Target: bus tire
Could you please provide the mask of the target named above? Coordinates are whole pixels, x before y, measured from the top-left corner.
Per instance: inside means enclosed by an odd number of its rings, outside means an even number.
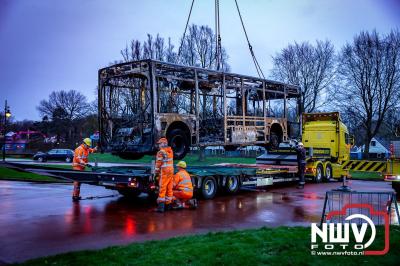
[[[187,136],[184,131],[178,128],[174,129],[169,132],[168,133],[167,140],[168,138],[169,145],[173,150],[174,155],[174,159],[179,160],[185,157],[188,152],[190,148],[190,145],[189,140]]]
[[[267,149],[270,150],[275,150],[279,148],[280,138],[275,132],[271,132],[269,143],[268,142]]]

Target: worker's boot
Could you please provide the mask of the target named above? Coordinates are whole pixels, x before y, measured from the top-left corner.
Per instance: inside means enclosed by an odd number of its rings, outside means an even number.
[[[81,198],[80,196],[72,196],[72,200],[73,202],[77,202],[82,199]]]
[[[165,203],[161,202],[160,204],[159,202],[156,210],[156,212],[163,213],[165,210]]]
[[[197,199],[189,199],[191,200],[187,201],[187,206],[188,204],[189,209],[197,209],[198,205]]]
[[[182,203],[178,203],[176,204],[172,207],[174,211],[175,210],[180,210],[184,208],[183,204]]]
[[[166,205],[165,203],[165,211],[169,211],[172,210],[172,204],[171,203],[167,203]]]
[[[175,199],[172,203],[171,205],[173,210],[181,209],[182,207],[182,206],[181,202],[177,199]]]
[[[79,201],[81,199],[80,194],[80,186],[81,186],[80,182],[74,181],[73,184],[74,188],[73,189],[72,200],[75,202]]]

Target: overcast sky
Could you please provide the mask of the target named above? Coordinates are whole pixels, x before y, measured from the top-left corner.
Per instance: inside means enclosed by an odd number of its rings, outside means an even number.
[[[158,34],[164,37],[170,37],[177,44],[183,32],[191,0],[114,0],[0,0],[0,108],[4,109],[4,99],[8,101],[15,119],[40,119],[36,107],[41,99],[46,98],[52,90],[75,89],[87,96],[89,100],[93,100],[97,81],[97,70],[116,60],[121,60],[120,51],[132,38],[144,40],[147,33]],[[337,50],[360,31],[377,29],[379,33],[387,33],[393,28],[400,28],[400,0],[238,0],[248,33],[258,59],[267,76],[271,67],[271,56],[292,42],[323,40],[328,39],[332,41]],[[233,0],[220,0],[220,11],[222,42],[230,57],[229,62],[234,73],[256,75],[240,24]],[[195,0],[191,23],[206,24],[214,29],[214,0]]]

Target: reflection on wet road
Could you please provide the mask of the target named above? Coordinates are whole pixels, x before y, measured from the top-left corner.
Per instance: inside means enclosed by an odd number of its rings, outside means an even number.
[[[209,201],[200,201],[200,206],[198,210],[177,211],[160,214],[152,211],[153,207],[143,198],[130,200],[117,196],[83,201],[76,203],[71,202],[71,185],[59,184],[41,184],[18,182],[0,181],[0,261],[10,262],[21,261],[31,258],[75,250],[100,248],[108,246],[152,239],[161,239],[179,235],[201,233],[219,230],[228,230],[266,226],[295,225],[309,226],[311,222],[318,222],[321,216],[323,203],[326,190],[338,187],[340,183],[318,184],[308,184],[305,190],[298,190],[291,185],[284,187],[277,187],[262,191],[243,191],[235,196],[221,196]],[[351,186],[358,190],[391,191],[390,184],[382,182],[350,181]],[[114,195],[118,193],[99,187],[83,185],[81,189],[83,196],[99,196]]]

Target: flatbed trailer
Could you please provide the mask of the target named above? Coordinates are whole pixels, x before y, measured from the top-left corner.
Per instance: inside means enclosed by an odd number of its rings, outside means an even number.
[[[277,183],[290,182],[298,181],[297,170],[297,166],[289,165],[271,165],[249,164],[221,164],[209,166],[198,166],[188,167],[187,170],[191,176],[196,195],[206,199],[213,199],[218,192],[224,192],[230,194],[234,194],[242,188],[264,188]],[[7,163],[8,167],[15,168],[24,171],[50,176],[97,186],[102,186],[108,189],[116,190],[121,194],[125,196],[137,196],[143,192],[154,198],[158,193],[157,181],[150,166],[140,166],[94,167],[89,171],[79,171],[41,166],[16,163]]]

